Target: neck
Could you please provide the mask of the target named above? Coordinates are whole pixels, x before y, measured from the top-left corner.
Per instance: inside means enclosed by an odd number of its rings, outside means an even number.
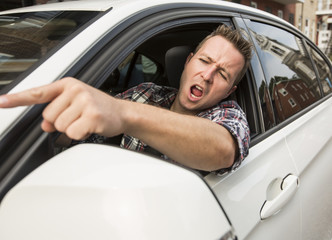
[[[170,108],[171,111],[181,114],[186,115],[190,115],[194,116],[198,113],[197,112],[191,111],[184,108],[183,108],[178,99],[178,96],[177,96]]]

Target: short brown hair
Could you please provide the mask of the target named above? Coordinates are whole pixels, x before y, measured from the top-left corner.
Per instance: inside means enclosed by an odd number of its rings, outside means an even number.
[[[198,51],[207,40],[215,36],[219,36],[223,37],[227,40],[232,43],[235,48],[241,53],[244,58],[245,63],[243,68],[235,80],[233,85],[237,85],[241,80],[247,70],[248,67],[251,59],[252,44],[248,41],[244,39],[240,31],[231,29],[231,28],[225,25],[220,25],[220,26],[202,40],[196,48],[194,53],[198,52]]]

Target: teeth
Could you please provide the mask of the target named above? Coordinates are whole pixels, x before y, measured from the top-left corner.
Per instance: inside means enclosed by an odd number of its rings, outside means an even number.
[[[199,96],[194,95],[194,93],[191,93],[191,96],[194,98],[198,99],[202,97],[203,92],[203,88],[197,85],[194,85],[193,88],[193,90],[196,89],[195,91],[198,91],[202,93],[198,93]]]

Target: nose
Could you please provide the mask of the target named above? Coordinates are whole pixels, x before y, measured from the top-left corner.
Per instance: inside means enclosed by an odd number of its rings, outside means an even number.
[[[201,73],[201,75],[204,80],[210,82],[208,83],[212,83],[213,82],[213,78],[215,73],[215,69],[216,70],[214,66],[207,66]]]

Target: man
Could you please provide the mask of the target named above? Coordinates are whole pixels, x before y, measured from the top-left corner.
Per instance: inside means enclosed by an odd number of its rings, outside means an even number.
[[[50,102],[43,112],[42,129],[47,132],[59,131],[76,140],[85,139],[93,133],[107,137],[115,136],[123,133],[128,141],[121,144],[126,147],[139,144],[152,147],[180,164],[196,169],[207,171],[215,171],[229,168],[234,169],[238,166],[248,153],[249,137],[249,129],[243,113],[235,102],[220,102],[236,90],[236,85],[242,77],[249,63],[251,55],[251,46],[239,33],[224,26],[220,26],[200,43],[196,50],[188,56],[181,78],[178,92],[169,88],[157,86],[152,84],[142,85],[125,93],[121,97],[128,100],[112,97],[73,78],[66,78],[47,85],[15,94],[0,97],[0,107],[12,107]],[[168,94],[173,95],[165,106],[152,106],[157,104],[150,100],[160,98]],[[149,93],[145,103],[137,102],[136,96]]]

